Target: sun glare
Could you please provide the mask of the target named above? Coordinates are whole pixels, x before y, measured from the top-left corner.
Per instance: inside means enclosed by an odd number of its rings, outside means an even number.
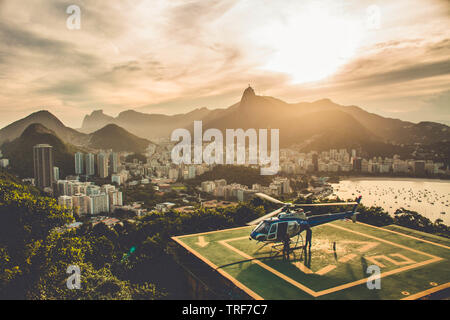
[[[352,57],[358,47],[363,31],[363,22],[348,17],[334,16],[322,8],[313,7],[297,13],[292,13],[286,18],[268,22],[253,35],[255,41],[260,45],[270,51],[267,63],[263,67],[263,69],[288,74],[294,83],[301,83],[317,81],[323,79],[332,74]]]

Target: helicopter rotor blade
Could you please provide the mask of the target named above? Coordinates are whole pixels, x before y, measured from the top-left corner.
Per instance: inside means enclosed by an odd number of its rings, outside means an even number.
[[[326,203],[308,204],[296,204],[293,206],[298,207],[305,207],[322,206],[337,206],[352,205],[359,204],[356,202],[343,202],[339,203]]]
[[[262,193],[255,193],[255,195],[262,199],[278,204],[282,204],[284,205],[285,203],[266,194]]]
[[[253,225],[255,225],[259,223],[264,220],[268,219],[276,215],[282,211],[283,209],[283,207],[282,207],[263,216],[248,223],[246,224],[250,226]]]

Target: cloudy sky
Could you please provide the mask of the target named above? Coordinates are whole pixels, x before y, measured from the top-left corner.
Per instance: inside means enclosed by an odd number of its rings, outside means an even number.
[[[274,0],[118,0],[112,1],[0,0],[0,128],[36,110],[47,109],[60,118],[67,126],[80,127],[84,115],[98,108],[113,116],[129,108],[145,112],[173,114],[192,110],[199,107],[224,108],[238,101],[246,85],[251,84],[259,95],[270,95],[289,102],[311,101],[327,98],[344,105],[358,105],[371,112],[415,122],[430,120],[450,124],[450,2],[446,0],[328,0],[322,1]],[[67,28],[75,22],[66,11],[73,4],[81,9],[80,29]]]

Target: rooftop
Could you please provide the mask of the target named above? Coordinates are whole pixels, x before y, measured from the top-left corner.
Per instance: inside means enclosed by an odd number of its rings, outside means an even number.
[[[249,240],[250,227],[245,227],[173,237],[174,241],[255,299],[368,299],[372,300],[385,299],[417,299],[427,295],[450,287],[450,275],[448,271],[448,259],[450,259],[450,240],[435,236],[396,226],[380,228],[360,223],[355,224],[342,221],[338,221],[313,228],[312,248],[311,255],[307,257],[297,249],[289,262],[271,254],[271,246],[261,247],[261,243]],[[369,290],[367,286],[368,277],[367,268],[372,265],[379,266],[381,273],[381,289]],[[332,250],[335,241],[337,250]]]

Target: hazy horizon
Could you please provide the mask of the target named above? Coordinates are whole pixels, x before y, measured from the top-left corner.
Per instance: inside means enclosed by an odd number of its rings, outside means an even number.
[[[226,108],[239,101],[246,86],[250,83],[258,95],[273,96],[289,103],[310,102],[327,98],[338,104],[359,106],[368,112],[412,122],[429,121],[450,124],[450,3],[444,0],[354,1],[244,1],[240,0],[144,1],[121,0],[107,5],[85,1],[38,0],[28,3],[9,0],[0,0],[0,76],[4,84],[0,88],[1,128],[38,110],[48,110],[70,127],[79,128],[85,115],[100,109],[112,117],[123,111],[133,109],[140,112],[170,114],[186,113],[198,108]],[[81,10],[81,30],[68,30],[66,8],[77,4]]]

